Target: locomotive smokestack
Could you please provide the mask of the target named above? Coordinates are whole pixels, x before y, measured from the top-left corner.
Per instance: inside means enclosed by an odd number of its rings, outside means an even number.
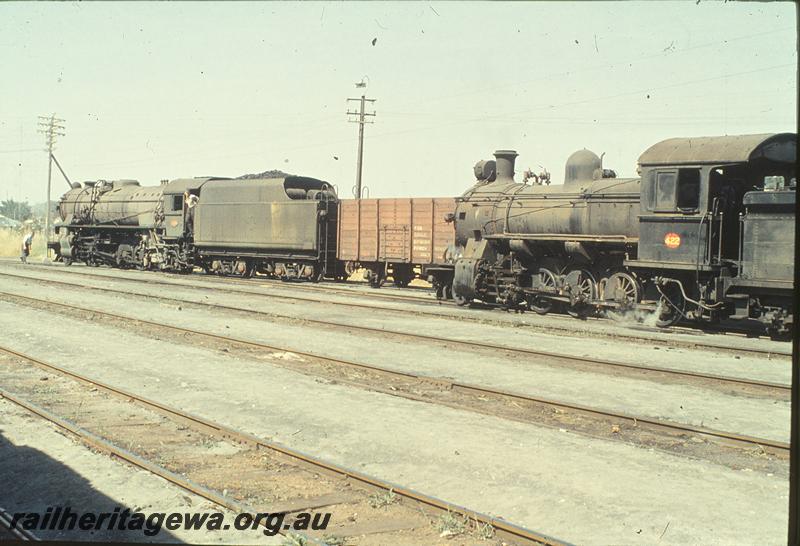
[[[518,155],[515,150],[497,150],[494,154],[496,161],[496,181],[498,182],[513,183],[515,159]]]

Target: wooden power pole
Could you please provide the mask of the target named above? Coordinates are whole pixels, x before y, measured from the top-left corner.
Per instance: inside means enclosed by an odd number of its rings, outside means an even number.
[[[44,236],[46,245],[44,262],[49,260],[49,249],[47,246],[50,237],[51,221],[51,181],[53,158],[54,160],[53,152],[56,143],[57,137],[65,135],[65,128],[63,124],[65,120],[57,118],[54,113],[50,116],[39,116],[39,132],[45,135],[46,150],[48,153],[48,169],[47,192],[46,217],[45,232]]]
[[[364,127],[365,123],[375,123],[371,121],[367,121],[367,117],[377,115],[374,111],[370,113],[365,111],[366,103],[374,103],[377,99],[368,99],[363,95],[359,98],[348,98],[347,102],[360,102],[360,107],[358,111],[352,111],[348,109],[347,114],[356,117],[348,121],[359,124],[359,137],[358,150],[357,167],[356,184],[353,191],[355,199],[361,199],[362,195],[362,178],[363,156],[363,149]]]

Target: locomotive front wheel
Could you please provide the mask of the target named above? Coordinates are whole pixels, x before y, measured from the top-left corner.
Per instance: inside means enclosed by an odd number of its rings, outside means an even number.
[[[449,300],[453,298],[452,286],[450,284],[446,284],[442,287],[442,291],[443,299],[445,300]]]
[[[463,296],[457,294],[453,294],[453,299],[455,303],[459,306],[464,306],[468,305],[471,301],[471,300]]]

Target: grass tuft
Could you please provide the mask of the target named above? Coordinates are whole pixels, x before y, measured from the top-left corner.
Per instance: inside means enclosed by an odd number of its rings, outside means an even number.
[[[368,503],[373,508],[379,508],[391,505],[399,501],[399,497],[391,488],[385,492],[378,492],[373,494],[368,497]]]

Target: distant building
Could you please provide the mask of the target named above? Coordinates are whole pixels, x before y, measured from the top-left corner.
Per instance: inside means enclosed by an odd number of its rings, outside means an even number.
[[[0,215],[0,228],[5,228],[16,229],[20,227],[22,223],[16,220]]]

